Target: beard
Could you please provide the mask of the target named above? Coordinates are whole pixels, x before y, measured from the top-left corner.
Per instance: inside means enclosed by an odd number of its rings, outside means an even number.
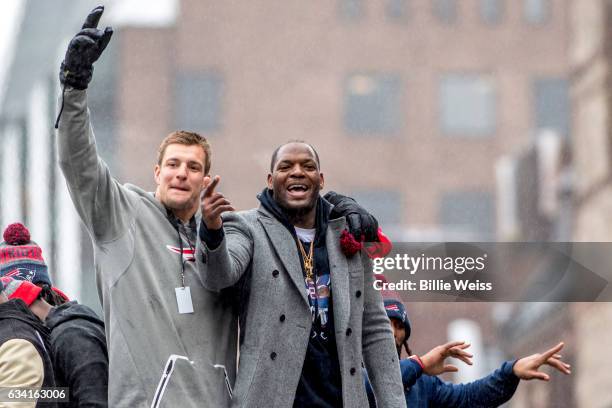
[[[316,207],[317,201],[315,198],[312,202],[305,206],[298,208],[294,208],[286,207],[279,203],[279,205],[287,217],[292,223],[295,221],[299,221],[303,219]]]
[[[313,187],[313,193],[309,201],[299,207],[290,206],[288,198],[280,194],[275,194],[275,190],[271,189],[272,197],[292,225],[298,224],[307,219],[311,212],[316,208],[321,188],[318,185]],[[277,190],[280,190],[282,187],[278,185]]]
[[[312,200],[304,206],[297,208],[293,207],[289,207],[278,201],[277,202],[279,206],[291,224],[298,224],[306,219],[317,206],[318,198],[318,192]]]

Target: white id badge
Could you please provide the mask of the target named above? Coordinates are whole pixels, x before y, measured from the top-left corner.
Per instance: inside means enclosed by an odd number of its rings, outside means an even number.
[[[178,310],[180,314],[194,313],[192,300],[190,291],[190,287],[186,286],[187,287],[179,287],[175,288],[176,298],[177,300]]]

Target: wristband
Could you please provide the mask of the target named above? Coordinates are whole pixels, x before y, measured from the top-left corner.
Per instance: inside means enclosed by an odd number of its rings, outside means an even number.
[[[418,355],[413,355],[408,358],[415,360],[413,361],[415,361],[420,365],[421,369],[425,370],[424,369],[424,365],[421,359]]]

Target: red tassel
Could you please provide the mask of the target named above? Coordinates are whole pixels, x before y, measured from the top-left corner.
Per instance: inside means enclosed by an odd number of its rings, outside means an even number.
[[[343,230],[340,239],[341,249],[345,256],[350,257],[362,249],[362,243],[357,241],[353,235],[347,230]]]
[[[23,224],[19,223],[13,223],[8,226],[5,230],[3,234],[4,241],[10,245],[24,245],[30,242],[30,235],[29,231]]]

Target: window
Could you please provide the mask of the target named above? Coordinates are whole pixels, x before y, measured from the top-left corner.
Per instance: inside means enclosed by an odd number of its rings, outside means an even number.
[[[473,233],[485,235],[489,235],[494,232],[495,210],[493,199],[491,194],[487,192],[473,191],[459,191],[457,192],[448,192],[443,194],[440,205],[440,223],[447,228],[463,231],[467,233]]]
[[[457,4],[455,0],[433,0],[433,13],[441,22],[449,24],[455,22],[457,17]]]
[[[363,191],[353,192],[351,196],[364,208],[370,212],[378,221],[381,226],[386,226],[390,228],[396,227],[400,224],[402,216],[402,206],[400,193],[395,191],[377,190],[371,190],[369,191]]]
[[[363,17],[364,11],[364,4],[363,0],[339,0],[338,11],[341,18],[347,20],[357,20]]]
[[[482,20],[488,24],[498,24],[501,20],[503,13],[503,0],[480,0],[480,12]]]
[[[220,130],[221,126],[221,113],[223,82],[219,74],[212,72],[200,72],[190,73],[184,72],[178,74],[176,78],[175,89],[175,125],[177,128],[199,132],[212,132]]]
[[[444,133],[450,135],[457,134],[465,136],[488,136],[495,132],[496,122],[496,96],[493,81],[490,77],[483,75],[470,75],[452,74],[444,77],[441,82],[440,93],[441,126]]]
[[[541,129],[545,128],[554,130],[563,136],[569,136],[570,129],[569,116],[570,118],[569,97],[569,85],[567,80],[559,78],[544,78],[536,79],[533,83],[535,104],[534,108],[536,129]]]
[[[402,21],[407,19],[408,13],[408,7],[407,0],[386,0],[385,7],[385,12],[387,17],[391,20],[398,21]]]
[[[345,102],[344,123],[347,131],[354,134],[368,134],[391,135],[398,132],[401,126],[401,81],[398,75],[392,74],[354,74],[349,76],[345,82]]]
[[[527,22],[533,24],[541,24],[545,23],[548,19],[550,14],[550,5],[549,0],[524,0],[524,17]]]

